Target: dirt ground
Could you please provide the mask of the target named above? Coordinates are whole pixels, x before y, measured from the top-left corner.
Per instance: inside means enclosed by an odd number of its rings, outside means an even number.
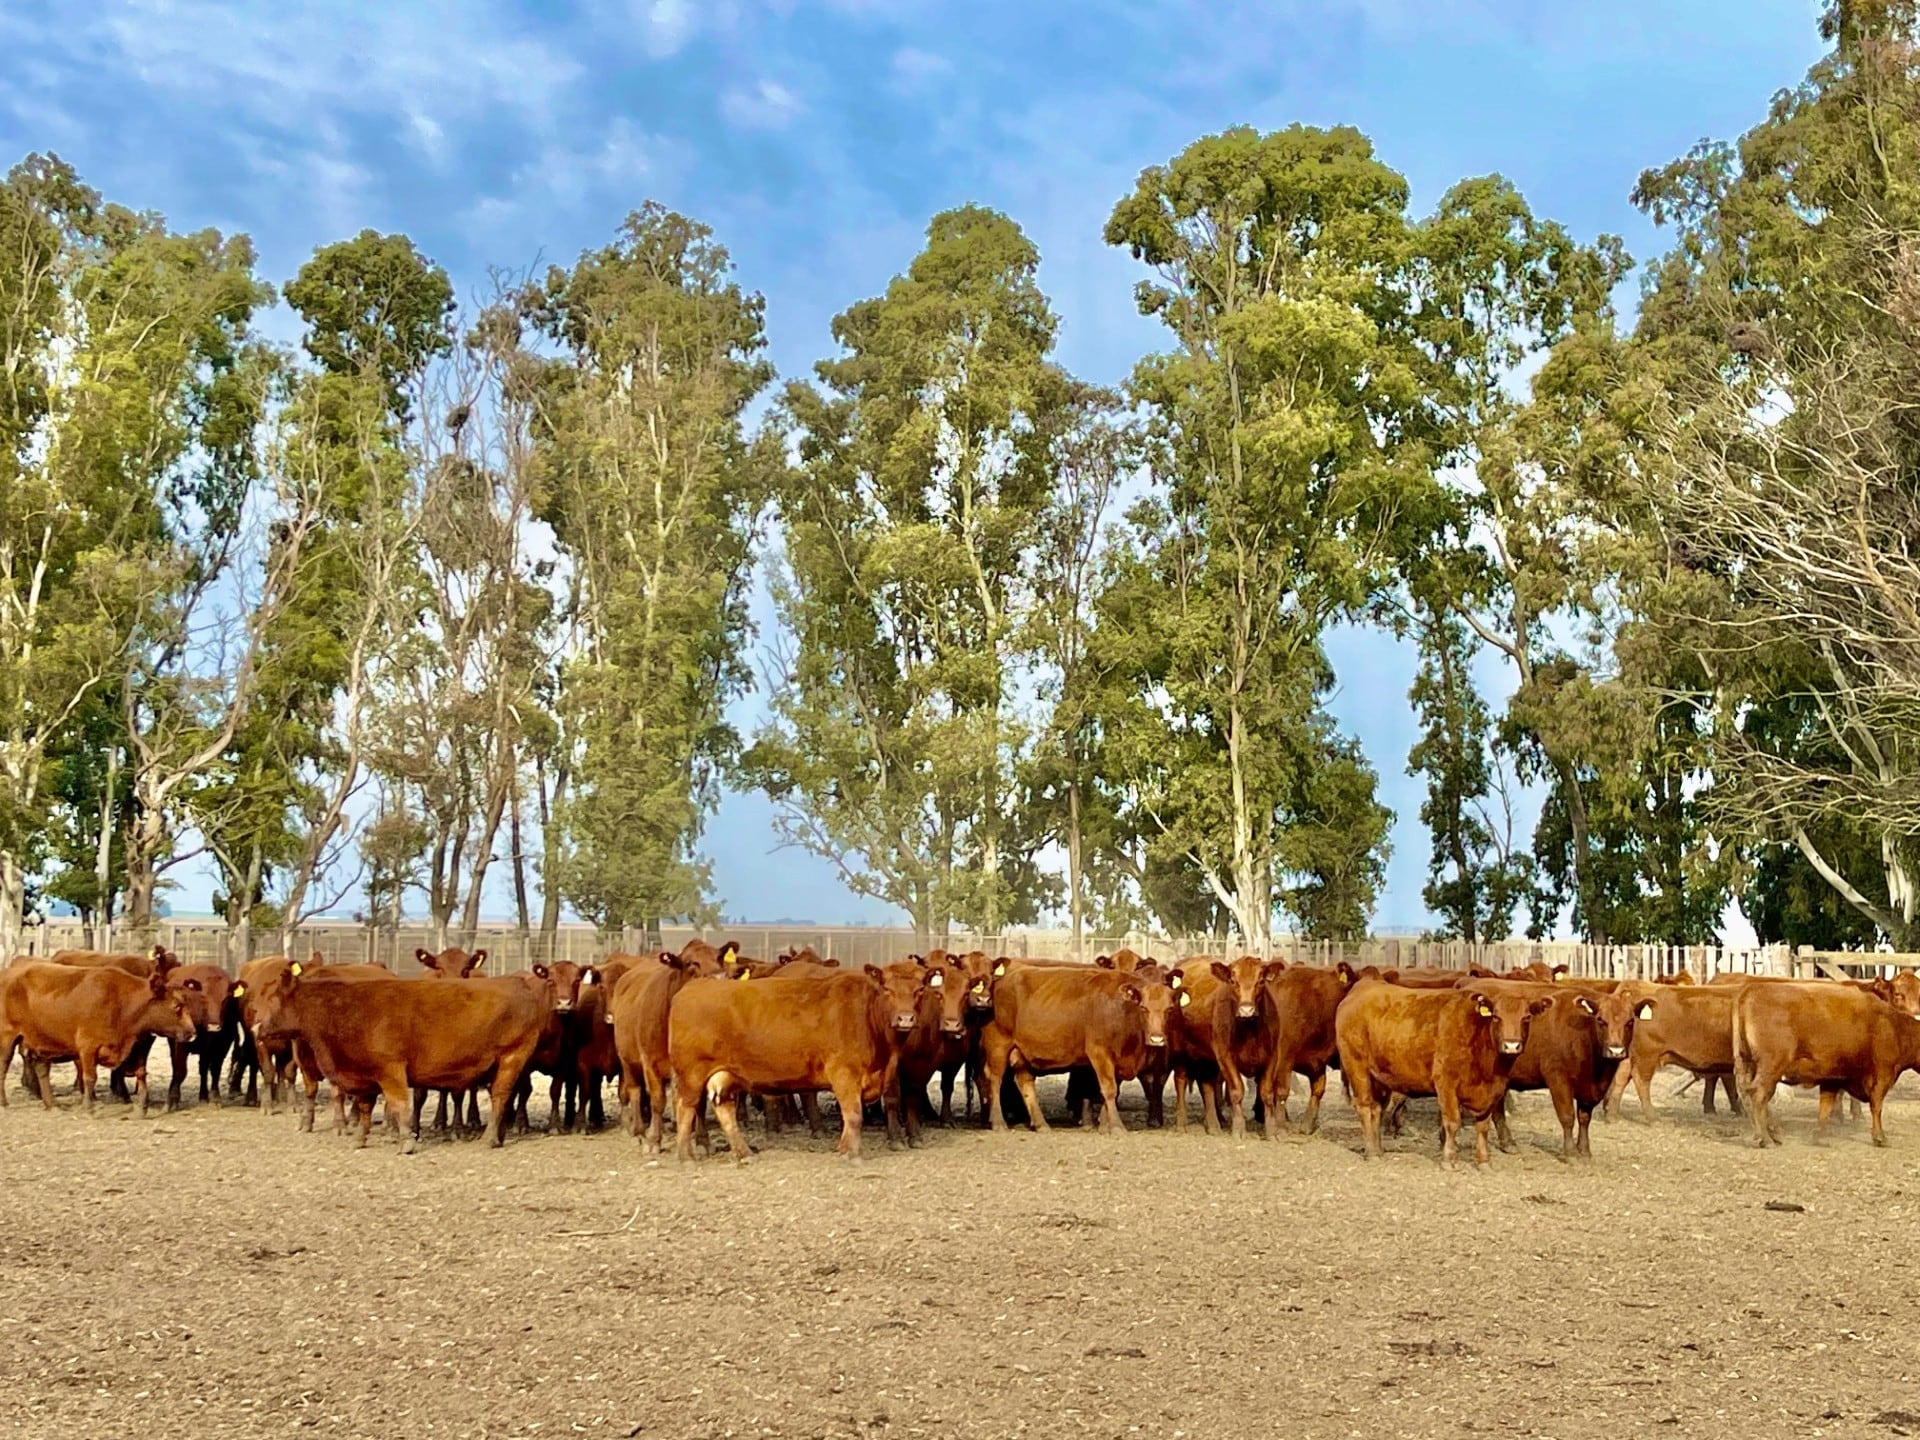
[[[1654,1124],[1596,1123],[1592,1164],[1563,1166],[1546,1098],[1525,1096],[1514,1111],[1520,1153],[1451,1175],[1440,1170],[1430,1101],[1382,1162],[1359,1157],[1357,1124],[1334,1084],[1320,1136],[1270,1143],[1137,1130],[1123,1137],[933,1130],[925,1149],[844,1166],[824,1140],[776,1136],[752,1164],[648,1162],[625,1133],[516,1139],[501,1151],[441,1139],[409,1159],[242,1109],[199,1107],[142,1121],[115,1105],[88,1122],[69,1098],[51,1115],[24,1101],[16,1076],[0,1135],[8,1219],[0,1229],[0,1436],[258,1436],[1305,1436],[1920,1435],[1920,1347],[1910,1226],[1920,1212],[1920,1094],[1909,1081],[1887,1116],[1892,1149],[1871,1149],[1863,1122],[1814,1145],[1810,1097],[1782,1094],[1785,1147],[1755,1152],[1745,1122],[1668,1097]]]

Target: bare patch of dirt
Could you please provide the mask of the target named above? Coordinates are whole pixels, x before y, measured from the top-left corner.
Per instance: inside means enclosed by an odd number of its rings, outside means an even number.
[[[90,1122],[68,1098],[53,1115],[23,1101],[16,1073],[0,1136],[8,1209],[0,1247],[0,1436],[667,1436],[1204,1437],[1780,1435],[1919,1433],[1920,1356],[1905,1235],[1920,1210],[1920,1092],[1904,1088],[1887,1115],[1892,1149],[1873,1150],[1862,1122],[1813,1143],[1811,1098],[1781,1098],[1785,1147],[1754,1151],[1746,1121],[1668,1098],[1653,1124],[1596,1122],[1592,1163],[1560,1164],[1558,1126],[1544,1097],[1521,1097],[1513,1118],[1520,1152],[1450,1175],[1438,1166],[1432,1105],[1417,1106],[1384,1161],[1363,1161],[1351,1109],[1330,1098],[1320,1136],[1239,1143],[1200,1135],[930,1131],[926,1148],[847,1167],[804,1133],[765,1138],[753,1164],[649,1162],[624,1132],[517,1139],[497,1153],[470,1142],[430,1141],[415,1158],[323,1134],[300,1135],[291,1116],[199,1107],[142,1121],[110,1103]]]

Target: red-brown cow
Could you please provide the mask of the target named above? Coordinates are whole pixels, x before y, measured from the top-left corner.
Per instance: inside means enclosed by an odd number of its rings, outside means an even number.
[[[36,965],[10,970],[0,989],[0,1106],[6,1105],[5,1080],[15,1048],[24,1048],[30,1073],[36,1078],[44,1107],[53,1108],[50,1064],[70,1060],[76,1064],[86,1112],[93,1110],[96,1069],[117,1067],[141,1036],[154,1033],[184,1042],[193,1038],[195,1028],[188,1001],[158,974],[142,979],[117,968]],[[141,1071],[140,1098],[144,1109],[147,1083]]]
[[[910,978],[908,971],[922,972],[925,983],[920,993],[917,1023],[901,1045],[898,1067],[902,1122],[910,1145],[918,1142],[922,1109],[930,1109],[926,1090],[936,1075],[942,1078],[943,1091],[940,1118],[943,1124],[951,1124],[954,1077],[966,1064],[967,1046],[965,974],[936,950],[933,956],[912,958],[883,967],[890,977]]]
[[[668,1043],[670,1010],[679,990],[691,979],[722,977],[725,967],[720,953],[708,945],[689,945],[677,955],[662,951],[653,962],[638,960],[611,987],[607,1024],[612,1031],[621,1073],[620,1099],[627,1127],[642,1143],[643,1153],[656,1154],[661,1150],[666,1112],[666,1089],[672,1073]]]
[[[1533,1020],[1523,1049],[1508,1075],[1508,1092],[1547,1089],[1563,1132],[1562,1162],[1574,1157],[1591,1158],[1590,1123],[1594,1108],[1603,1105],[1628,1054],[1640,1001],[1636,994],[1594,990],[1580,983],[1494,982],[1484,987],[1489,990],[1512,988],[1518,994],[1531,998],[1546,997],[1557,1002]],[[1500,1149],[1513,1150],[1504,1099],[1494,1118]]]
[[[198,1056],[200,1067],[200,1099],[218,1105],[219,1069],[233,1038],[228,1026],[233,981],[220,966],[205,964],[176,966],[165,972],[166,985],[187,999],[190,1014],[199,1029],[191,1043],[170,1042],[171,1071],[166,1108],[171,1111],[179,1109],[190,1056]],[[120,1086],[130,1074],[138,1081],[144,1107],[146,1065],[154,1036],[150,1034],[138,1039],[127,1057],[113,1072],[112,1081]]]
[[[1304,1122],[1308,1135],[1316,1131],[1329,1066],[1339,1061],[1335,1027],[1337,1011],[1356,979],[1353,971],[1345,961],[1330,969],[1296,965],[1267,976],[1264,985],[1276,1018],[1270,1057],[1259,1083],[1268,1139],[1290,1128],[1287,1106],[1292,1074],[1299,1073],[1309,1081],[1309,1099]]]
[[[691,1159],[694,1121],[702,1096],[710,1094],[737,1163],[752,1153],[736,1120],[737,1097],[748,1090],[768,1094],[832,1091],[841,1111],[842,1131],[838,1152],[854,1162],[860,1160],[863,1104],[878,1100],[886,1106],[890,1144],[898,1130],[899,1089],[897,1071],[901,1043],[916,1026],[920,994],[928,984],[927,971],[890,975],[872,966],[822,978],[795,978],[768,984],[699,979],[685,984],[674,998],[667,1020],[677,1116],[677,1154],[681,1160]]]
[[[1101,1128],[1116,1134],[1123,1129],[1117,1110],[1117,1084],[1142,1072],[1150,1059],[1166,1049],[1167,1018],[1175,1003],[1175,992],[1164,983],[1146,983],[1128,972],[1078,968],[1069,970],[1014,969],[1000,979],[994,990],[994,1017],[983,1034],[983,1081],[993,1129],[1006,1129],[1000,1094],[1001,1079],[1011,1070],[1028,1112],[1031,1129],[1049,1129],[1039,1106],[1034,1076],[1084,1065],[1092,1069],[1102,1100]]]
[[[1475,1161],[1489,1163],[1488,1130],[1504,1095],[1510,1071],[1525,1047],[1531,1019],[1556,1004],[1553,996],[1532,997],[1509,990],[1411,989],[1370,980],[1355,985],[1337,1012],[1336,1035],[1343,1075],[1350,1087],[1368,1155],[1379,1156],[1382,1110],[1392,1094],[1436,1096],[1440,1110],[1443,1164],[1457,1166],[1457,1134],[1464,1116],[1475,1123]]]
[[[84,968],[113,968],[142,979],[149,978],[157,972],[163,976],[179,965],[178,956],[157,943],[149,954],[112,953],[73,949],[55,951],[47,962]]]
[[[1270,1059],[1274,1016],[1262,985],[1267,972],[1278,973],[1284,962],[1269,966],[1251,955],[1234,962],[1189,960],[1176,967],[1170,982],[1179,993],[1168,1030],[1168,1049],[1174,1083],[1175,1129],[1186,1129],[1186,1089],[1190,1080],[1199,1084],[1203,1105],[1203,1127],[1206,1134],[1217,1133],[1216,1103],[1222,1089],[1233,1138],[1244,1138],[1244,1075],[1262,1075]]]
[[[403,1154],[414,1150],[426,1091],[442,1090],[460,1093],[490,1083],[492,1103],[485,1138],[496,1147],[504,1142],[503,1125],[515,1085],[534,1050],[553,1006],[551,983],[515,976],[494,982],[451,985],[422,984],[388,976],[349,982],[323,968],[310,974],[292,963],[263,995],[257,1032],[265,1039],[298,1036],[310,1045],[321,1070],[337,1088],[356,1096],[378,1089],[386,1103],[389,1128],[399,1130],[411,1091],[412,1124],[401,1139]],[[368,1116],[362,1115],[361,1144],[367,1141]]]
[[[1734,1070],[1731,1037],[1732,1006],[1737,987],[1712,984],[1705,986],[1655,986],[1638,982],[1622,984],[1615,993],[1634,996],[1636,1020],[1628,1064],[1619,1068],[1607,1100],[1609,1111],[1616,1111],[1629,1078],[1637,1089],[1642,1120],[1651,1120],[1651,1080],[1663,1065],[1674,1064],[1707,1081],[1703,1110],[1713,1113],[1713,1087],[1717,1083],[1725,1087],[1730,1107],[1739,1114],[1739,1103],[1730,1081]]]
[[[1886,1094],[1904,1070],[1920,1070],[1920,1019],[1866,992],[1829,984],[1743,986],[1735,994],[1732,1028],[1735,1074],[1749,1105],[1758,1148],[1780,1143],[1780,1132],[1771,1115],[1771,1097],[1779,1082],[1819,1086],[1819,1133],[1825,1133],[1835,1101],[1843,1093],[1870,1105],[1874,1145],[1886,1145],[1881,1113]]]

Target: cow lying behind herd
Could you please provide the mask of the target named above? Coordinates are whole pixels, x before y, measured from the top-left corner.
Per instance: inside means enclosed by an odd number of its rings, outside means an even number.
[[[1651,982],[1573,980],[1541,964],[1509,972],[1299,966],[1280,961],[1192,959],[1170,967],[1126,950],[1088,965],[941,952],[854,970],[804,950],[765,962],[695,940],[678,954],[617,955],[585,968],[565,961],[501,977],[481,975],[485,951],[416,952],[423,974],[402,979],[382,966],[264,958],[230,978],[218,966],[182,965],[158,946],[151,956],[61,952],[45,962],[23,956],[0,973],[0,1107],[16,1049],[28,1083],[52,1107],[51,1065],[72,1061],[89,1111],[101,1068],[146,1111],[148,1053],[157,1037],[171,1046],[170,1109],[178,1104],[190,1057],[199,1057],[201,1098],[219,1104],[222,1066],[270,1111],[298,1074],[302,1129],[312,1129],[320,1080],[330,1085],[337,1129],[355,1119],[364,1146],[377,1102],[411,1151],[431,1093],[453,1103],[453,1123],[479,1128],[477,1092],[491,1096],[484,1133],[497,1146],[510,1126],[525,1131],[534,1073],[549,1077],[550,1126],[599,1125],[603,1083],[616,1082],[623,1120],[650,1154],[662,1150],[671,1094],[677,1155],[690,1159],[710,1106],[737,1160],[751,1154],[738,1111],[743,1098],[763,1106],[770,1127],[804,1116],[817,1128],[819,1092],[832,1092],[841,1119],[840,1154],[858,1160],[869,1108],[884,1116],[889,1140],[916,1141],[939,1080],[939,1120],[952,1123],[956,1085],[985,1125],[1045,1127],[1035,1076],[1067,1072],[1069,1112],[1097,1105],[1096,1125],[1119,1131],[1118,1085],[1140,1081],[1155,1124],[1171,1078],[1178,1129],[1188,1124],[1187,1090],[1198,1088],[1205,1128],[1244,1135],[1248,1093],[1269,1137],[1289,1128],[1288,1091],[1296,1073],[1309,1084],[1304,1129],[1315,1130],[1329,1070],[1340,1070],[1369,1155],[1378,1155],[1411,1096],[1437,1099],[1445,1163],[1455,1164],[1461,1126],[1473,1124],[1475,1160],[1489,1161],[1489,1134],[1508,1150],[1507,1094],[1545,1089],[1562,1129],[1562,1158],[1589,1155],[1593,1111],[1614,1108],[1630,1079],[1646,1116],[1653,1073],[1671,1063],[1704,1080],[1707,1111],[1718,1083],[1736,1112],[1745,1098],[1758,1146],[1780,1141],[1770,1104],[1778,1083],[1817,1087],[1822,1133],[1841,1094],[1871,1107],[1873,1143],[1884,1144],[1883,1099],[1902,1072],[1920,1068],[1920,975],[1868,981],[1805,981],[1726,975],[1700,986],[1683,974]]]

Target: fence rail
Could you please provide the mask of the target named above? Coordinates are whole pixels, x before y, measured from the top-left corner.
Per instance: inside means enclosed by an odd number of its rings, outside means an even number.
[[[1387,937],[1335,942],[1276,936],[1262,956],[1297,963],[1435,967],[1464,970],[1472,964],[1499,971],[1534,962],[1565,966],[1577,978],[1648,978],[1685,971],[1702,983],[1723,972],[1780,975],[1883,973],[1887,968],[1920,968],[1920,956],[1794,950],[1784,945],[1749,947],[1585,944],[1581,942],[1517,940],[1475,943]],[[78,920],[50,920],[26,929],[25,952],[42,956],[69,948],[139,949],[162,943],[185,963],[214,963],[233,973],[253,955],[282,953],[279,930],[256,929],[246,938],[219,919],[162,920],[142,934],[120,927],[96,937]],[[737,924],[700,930],[687,926],[663,926],[658,943],[673,951],[697,936],[717,944],[732,938],[747,955],[768,956],[803,946],[849,965],[886,963],[921,948],[911,928]],[[1084,936],[1077,951],[1070,931],[1033,929],[997,935],[950,934],[943,948],[1047,959],[1089,959],[1125,948],[1166,959],[1243,953],[1236,937]],[[497,974],[525,968],[536,961],[568,960],[584,964],[614,952],[639,952],[647,947],[642,931],[602,932],[587,924],[563,924],[551,938],[500,922],[449,939],[489,953],[485,969]],[[430,925],[371,926],[348,921],[313,921],[294,930],[284,952],[303,956],[316,952],[333,962],[382,962],[399,973],[410,973],[416,949],[438,948]]]

